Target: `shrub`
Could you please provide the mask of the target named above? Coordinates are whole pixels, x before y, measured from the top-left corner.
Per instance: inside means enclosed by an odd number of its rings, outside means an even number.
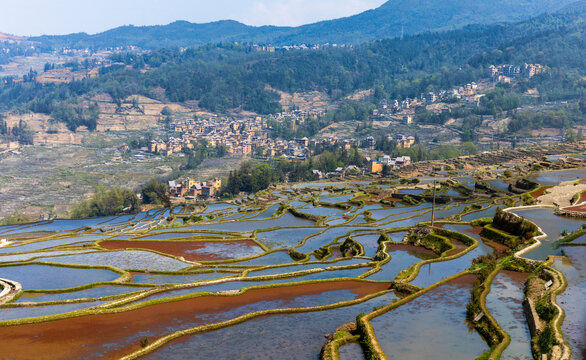
[[[169,197],[167,193],[168,190],[166,184],[159,182],[155,179],[152,179],[149,183],[142,188],[141,192],[144,204],[157,204],[162,205],[166,207],[170,207],[170,201]]]
[[[548,325],[539,335],[537,339],[537,344],[539,348],[541,354],[545,354],[549,352],[554,345],[557,345],[557,342],[555,338],[555,333],[551,325]]]
[[[498,229],[502,230],[510,234],[521,237],[525,239],[529,239],[535,235],[538,230],[537,226],[529,221],[525,220],[523,217],[519,217],[511,213],[506,212],[499,208],[497,208],[495,215],[493,219],[493,226]]]
[[[414,197],[407,195],[405,195],[402,200],[403,203],[410,205],[418,205],[422,203],[423,201],[414,198]]]
[[[289,249],[288,252],[289,255],[293,260],[298,261],[302,260],[306,258],[306,255],[294,249]]]
[[[494,228],[490,225],[486,225],[481,231],[480,236],[504,245],[510,248],[514,248],[518,246],[519,242],[519,238],[506,233]]]
[[[349,237],[348,237],[340,247],[341,253],[342,251],[343,256],[355,256],[361,254],[363,251],[361,245],[357,242]]]
[[[0,220],[0,226],[14,225],[26,223],[31,222],[31,221],[30,217],[17,211],[14,212],[8,215],[2,220]]]
[[[452,249],[453,246],[447,238],[434,233],[430,227],[420,226],[416,226],[411,229],[407,240],[411,244],[413,244],[417,246],[421,246],[429,250],[431,250],[440,255],[446,251]]]
[[[89,199],[75,205],[70,216],[75,219],[90,218],[117,215],[125,212],[128,213],[136,212],[139,208],[139,201],[136,195],[133,191],[127,189],[113,188],[107,189],[103,186],[98,186],[96,189],[96,193]]]
[[[553,320],[557,314],[557,309],[551,304],[547,295],[545,295],[535,304],[535,309],[539,317],[545,321],[549,322]]]

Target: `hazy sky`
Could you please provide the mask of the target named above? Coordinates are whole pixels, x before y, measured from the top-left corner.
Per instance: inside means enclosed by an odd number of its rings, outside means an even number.
[[[380,6],[386,0],[91,0],[3,0],[0,4],[0,32],[22,35],[61,34],[79,32],[96,33],[115,27],[128,24],[141,25],[165,24],[178,20],[185,20],[199,23],[227,19],[234,19],[250,25],[278,25],[295,26],[322,20],[347,16]]]

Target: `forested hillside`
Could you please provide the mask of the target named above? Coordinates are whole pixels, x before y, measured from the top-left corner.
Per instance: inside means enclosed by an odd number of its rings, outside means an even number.
[[[260,113],[272,113],[280,110],[279,96],[268,87],[288,92],[299,92],[317,90],[326,92],[335,100],[358,90],[375,88],[375,100],[418,96],[423,92],[458,86],[485,76],[487,65],[511,63],[539,63],[550,68],[547,74],[534,77],[527,86],[537,88],[544,100],[566,99],[586,95],[586,87],[583,76],[586,71],[584,9],[579,8],[572,12],[541,16],[521,23],[505,25],[476,25],[453,31],[408,36],[403,39],[382,40],[344,48],[328,48],[320,50],[278,52],[273,54],[249,52],[247,47],[232,43],[189,49],[185,51],[165,49],[143,54],[117,54],[112,57],[114,61],[132,66],[117,65],[101,69],[99,77],[77,81],[67,84],[38,84],[32,76],[23,83],[6,82],[0,88],[0,103],[7,107],[25,109],[48,114],[67,114],[71,128],[91,122],[94,116],[79,108],[77,97],[104,92],[110,94],[117,101],[135,93],[178,103],[196,99],[202,108],[217,112],[235,108],[240,108]]]

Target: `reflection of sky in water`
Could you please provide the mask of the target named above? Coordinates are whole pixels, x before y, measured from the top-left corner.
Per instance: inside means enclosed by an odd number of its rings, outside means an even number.
[[[387,281],[392,281],[398,274],[402,270],[407,269],[411,266],[416,263],[424,260],[428,256],[423,256],[412,251],[398,250],[392,251],[392,246],[390,251],[391,259],[387,264],[383,265],[380,271],[371,275],[367,278],[368,280]]]
[[[281,229],[268,232],[257,232],[257,240],[271,249],[282,248],[290,248],[298,244],[306,237],[323,230],[323,228],[295,228],[291,229]]]
[[[354,194],[349,194],[347,195],[338,196],[330,197],[325,197],[320,199],[320,201],[327,203],[341,203],[346,202],[354,197]]]
[[[199,358],[218,358],[218,347],[222,346],[221,357],[227,359],[254,359],[258,358],[283,360],[316,359],[324,342],[324,334],[333,333],[335,329],[341,325],[355,320],[357,314],[363,312],[370,312],[375,307],[387,305],[397,299],[396,295],[390,293],[357,305],[325,311],[307,313],[272,315],[256,318],[237,325],[218,330],[180,338],[177,342],[170,343],[153,353],[146,355],[144,359],[155,360],[179,360],[197,353]]]
[[[348,290],[333,290],[317,294],[286,297],[284,294],[285,299],[277,300],[264,300],[219,311],[178,318],[168,318],[163,320],[164,324],[132,334],[120,340],[120,343],[137,343],[142,337],[157,337],[172,331],[179,331],[206,324],[224,321],[252,312],[271,309],[321,306],[338,302],[352,300],[356,298],[355,294]],[[182,359],[188,358],[197,352],[197,358],[205,359],[218,357],[219,344],[222,344],[221,356],[225,356],[235,348],[245,346],[245,343],[215,339],[210,345],[213,344],[212,349],[214,355],[207,356],[205,347],[189,354],[179,351],[174,351],[172,355],[164,357],[168,359],[181,355]],[[253,332],[244,331],[249,343],[257,343],[265,341],[266,337],[261,335],[267,332],[282,337],[286,333],[286,338],[295,337],[294,333],[281,332],[278,327],[270,327],[260,333],[254,332],[255,336],[249,336]],[[255,320],[251,320],[242,324],[227,328],[229,329],[238,328],[242,331],[241,325],[247,325]],[[244,347],[237,352],[238,356],[225,358],[242,358]],[[314,344],[319,341],[323,346],[323,333],[319,338],[313,340]],[[302,324],[296,322],[288,325],[298,329]],[[258,353],[267,356],[268,347]],[[315,323],[306,323],[307,327],[320,326]],[[300,332],[306,336],[305,331],[298,330],[292,332]],[[102,349],[95,349],[95,351],[104,350],[105,345],[101,345]],[[193,336],[181,338],[187,340],[193,338]],[[295,352],[295,358],[299,358],[299,354]],[[286,348],[287,353],[294,349]],[[329,330],[332,331],[343,322]],[[312,355],[319,354],[319,349]],[[339,315],[337,321],[341,320]],[[280,347],[280,352],[284,349]]]
[[[340,360],[351,360],[364,359],[364,354],[361,345],[358,343],[356,343],[352,342],[354,343],[349,343],[345,344],[339,348],[339,356]]]
[[[398,359],[474,359],[489,348],[477,332],[469,332],[466,322],[466,305],[469,301],[472,284],[460,285],[451,281],[391,311],[376,318],[371,321],[375,334],[385,354]]]
[[[24,295],[16,301],[17,303],[24,302],[34,302],[38,303],[42,302],[57,301],[72,299],[91,298],[97,298],[128,293],[150,289],[148,288],[129,286],[99,286],[93,288],[75,292],[71,292],[54,294],[50,294],[35,296],[37,294],[26,294]]]
[[[209,230],[220,231],[243,232],[250,232],[258,229],[280,227],[312,226],[314,222],[296,217],[289,213],[287,213],[276,219],[253,221],[255,220],[247,221],[239,221],[222,223],[190,226],[182,228],[182,230]]]
[[[497,180],[490,180],[486,181],[489,185],[496,189],[503,191],[508,191],[509,184],[505,183],[503,180],[495,179]]]
[[[553,214],[553,209],[541,208],[537,208],[535,209],[525,209],[512,211],[517,215],[522,216],[536,224],[548,235],[546,239],[541,240],[541,246],[524,255],[525,257],[536,260],[545,260],[550,255],[557,255],[561,254],[561,248],[556,249],[553,243],[561,237],[560,233],[565,230],[571,232],[579,228],[584,222],[583,220],[557,216]]]
[[[529,360],[533,359],[530,342],[531,338],[524,311],[522,304],[524,297],[523,288],[528,275],[503,271],[496,276],[491,284],[490,291],[486,298],[486,306],[490,313],[501,327],[511,336],[511,341],[509,345],[503,353],[501,358],[508,359]]]
[[[472,264],[473,259],[481,255],[492,254],[493,249],[480,242],[478,247],[464,255],[452,260],[439,262],[435,262],[421,266],[419,273],[415,279],[411,283],[416,286],[425,287],[429,286],[441,280],[461,272],[469,268]]]
[[[305,253],[311,252],[319,248],[324,245],[328,244],[334,241],[334,239],[340,236],[344,235],[355,229],[352,227],[335,227],[329,229],[322,233],[314,236],[307,239],[304,245],[297,248],[298,251]]]
[[[0,320],[12,320],[16,319],[37,317],[64,313],[93,307],[106,303],[103,301],[94,301],[96,302],[78,303],[72,304],[56,305],[36,307],[26,307],[18,308],[0,309]]]
[[[26,254],[12,255],[8,255],[0,256],[0,262],[10,262],[25,261],[29,260],[33,258],[37,258],[36,261],[42,261],[45,259],[42,257],[48,257],[75,253],[75,251],[70,250],[68,251],[59,251],[39,252]],[[87,253],[85,252],[79,252],[82,253]]]
[[[568,286],[564,292],[557,296],[557,302],[565,310],[565,317],[562,326],[562,331],[564,335],[564,339],[568,340],[572,349],[572,355],[578,359],[584,355],[584,349],[586,349],[586,306],[584,306],[584,299],[586,299],[586,247],[563,247],[570,261],[563,261],[557,257],[554,261],[554,267],[561,271],[565,276],[568,282]]]
[[[150,271],[176,271],[190,266],[189,264],[164,256],[148,251],[127,250],[123,251],[100,252],[81,255],[75,255],[47,258],[43,261],[63,263],[67,264],[111,266],[121,269],[140,269]]]
[[[345,210],[340,209],[336,208],[320,207],[315,207],[311,208],[305,208],[298,210],[304,213],[309,214],[321,216],[325,216],[325,217],[337,214],[341,214],[345,212]]]
[[[0,248],[0,253],[17,253],[33,251],[43,249],[50,248],[63,245],[67,245],[80,242],[93,241],[107,238],[107,236],[75,236],[62,239],[35,242],[19,246],[15,246],[7,247]]]
[[[472,221],[476,219],[487,217],[494,217],[494,215],[496,211],[497,206],[492,206],[492,207],[479,211],[462,216],[462,221],[467,222]]]
[[[251,246],[250,244],[241,242],[205,242],[201,248],[185,250],[186,253],[191,254],[198,254],[222,257],[239,258],[247,257],[257,255],[264,251],[258,246]]]
[[[174,275],[152,274],[144,274],[134,275],[132,282],[140,284],[154,284],[158,285],[167,284],[174,284],[189,283],[206,280],[217,279],[235,274],[227,273],[217,273],[213,272],[211,273],[194,274],[180,275]]]
[[[228,209],[236,207],[236,205],[229,204],[225,203],[217,203],[213,204],[209,204],[204,212],[205,213],[209,213],[217,211],[222,210]]]
[[[100,269],[78,269],[54,266],[36,265],[24,265],[20,266],[0,267],[0,277],[18,282],[22,284],[23,290],[30,290],[34,289],[41,290],[71,288],[91,283],[112,281],[120,277],[120,275],[111,271]]]
[[[531,176],[531,179],[543,185],[556,185],[564,181],[571,181],[586,178],[586,169],[572,169],[570,170],[552,171],[548,171],[540,172]]]

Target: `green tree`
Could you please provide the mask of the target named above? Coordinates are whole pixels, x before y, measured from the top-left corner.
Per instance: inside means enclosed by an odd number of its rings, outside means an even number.
[[[169,196],[168,195],[168,189],[166,184],[158,181],[155,179],[151,179],[148,184],[141,189],[142,199],[145,204],[156,204],[161,205],[165,207],[169,207],[171,205]]]

